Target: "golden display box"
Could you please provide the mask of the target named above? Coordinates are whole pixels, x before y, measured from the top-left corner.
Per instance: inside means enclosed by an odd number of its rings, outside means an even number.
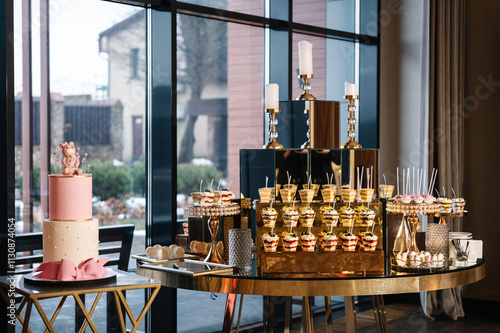
[[[343,276],[348,275],[373,276],[382,275],[384,272],[384,251],[378,249],[375,251],[345,251],[339,250],[331,252],[323,252],[319,251],[311,252],[261,252],[259,258],[259,274],[262,276],[294,275],[298,277],[313,276],[323,277],[326,276]]]
[[[372,276],[383,274],[385,266],[385,255],[383,249],[383,241],[382,204],[378,202],[371,202],[370,207],[375,213],[375,225],[372,232],[378,237],[377,251],[367,251],[359,250],[359,238],[357,251],[342,251],[339,234],[351,231],[351,226],[342,226],[340,222],[338,226],[331,228],[338,238],[338,247],[336,251],[328,252],[320,251],[319,243],[316,244],[316,252],[301,252],[300,247],[300,241],[296,252],[282,252],[282,232],[289,232],[290,228],[283,226],[282,209],[292,204],[274,203],[273,206],[279,214],[273,232],[280,238],[277,252],[264,252],[262,238],[265,233],[270,232],[271,228],[263,226],[261,214],[262,209],[271,205],[258,203],[256,209],[257,232],[256,237],[258,267],[260,276],[268,276],[290,274],[299,277],[322,276],[343,276],[347,275]],[[317,237],[321,231],[331,229],[322,223],[320,211],[322,206],[334,204],[317,201],[313,201],[309,205],[316,213],[313,226],[309,228],[300,226],[292,228],[299,238],[301,233],[309,230]],[[357,236],[362,232],[372,230],[371,226],[361,225],[358,219],[352,228],[352,233]],[[360,206],[366,207],[368,203],[350,203],[353,210]],[[296,202],[294,208],[298,210],[308,204]],[[339,210],[346,203],[335,203],[335,209]]]

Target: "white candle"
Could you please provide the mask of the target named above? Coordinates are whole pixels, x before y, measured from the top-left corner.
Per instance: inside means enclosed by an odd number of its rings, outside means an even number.
[[[266,84],[265,89],[265,109],[278,109],[279,107],[279,88],[278,84],[274,83],[269,83],[271,84]]]
[[[313,74],[312,51],[312,43],[311,43],[307,41],[301,41],[298,43],[299,51],[299,74],[302,75],[309,75]]]
[[[346,81],[345,84],[345,94],[346,96],[353,95],[357,95],[357,85],[355,84],[350,83]]]

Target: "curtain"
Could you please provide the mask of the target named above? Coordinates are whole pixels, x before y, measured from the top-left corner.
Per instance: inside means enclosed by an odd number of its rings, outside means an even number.
[[[447,197],[453,198],[452,187],[457,196],[463,196],[464,170],[464,125],[463,112],[464,90],[464,46],[465,0],[430,0],[429,5],[429,138],[429,168],[438,168],[437,188],[442,196],[445,190]],[[462,288],[457,288],[426,293],[426,300],[424,310],[429,317],[444,316],[456,319],[464,316],[462,305]],[[462,226],[461,219],[446,219],[450,225],[450,231],[460,231]]]

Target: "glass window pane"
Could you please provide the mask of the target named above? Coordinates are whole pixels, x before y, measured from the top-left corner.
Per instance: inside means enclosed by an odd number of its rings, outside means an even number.
[[[50,144],[46,152],[40,149],[40,96],[42,83],[40,77],[40,1],[32,1],[32,30],[33,60],[32,66],[33,104],[33,187],[30,200],[23,201],[22,194],[23,175],[22,168],[29,157],[23,156],[21,100],[23,93],[22,50],[20,41],[15,48],[15,79],[16,97],[15,101],[16,219],[19,223],[18,232],[42,231],[44,217],[40,198],[49,194],[40,190],[40,179],[48,175],[40,175],[40,155],[47,154],[51,157],[51,173],[61,173],[62,154],[58,144],[73,140],[80,156],[80,169],[93,175],[93,216],[99,220],[99,226],[110,225],[135,224],[135,231],[132,253],[142,253],[145,247],[145,158],[144,154],[145,134],[145,61],[146,57],[145,44],[145,9],[99,0],[71,0],[49,4],[49,45],[50,119]],[[21,1],[15,1],[15,37],[20,37],[23,21],[21,14]],[[132,304],[144,304],[144,295],[131,293]],[[55,321],[55,330],[68,331],[67,323]],[[23,209],[32,202],[33,219],[23,214]],[[105,317],[99,317],[97,325],[104,330],[106,326]],[[96,312],[105,312],[106,302],[100,301]],[[112,254],[104,257],[114,258],[119,256]],[[135,262],[131,261],[129,267],[135,267]],[[140,330],[145,330],[144,322]]]
[[[182,0],[178,2],[183,2],[208,7],[238,12],[248,14],[262,16],[264,15],[264,0],[255,1],[241,0]]]
[[[293,0],[293,21],[299,23],[317,26],[325,28],[350,32],[355,32],[355,5],[356,1],[348,0]]]
[[[192,203],[190,193],[199,190],[200,183],[203,179],[203,190],[209,187],[213,180],[212,189],[222,188],[231,184],[230,188],[238,199],[239,195],[239,150],[243,148],[262,148],[263,140],[264,40],[263,30],[259,28],[190,16],[178,15],[177,83],[178,173],[178,219],[186,218],[183,214],[187,204]],[[218,306],[221,298],[225,300],[225,295],[221,295],[216,301],[211,300],[208,293],[179,291],[178,306],[178,329],[183,332],[208,331],[212,324],[215,330],[220,329],[223,316],[209,315],[215,308],[219,309],[217,313],[223,314],[224,302]],[[192,296],[199,300],[197,304],[202,307],[197,313],[207,319],[196,323],[191,320],[193,313],[190,305]],[[183,297],[189,293],[191,297]]]

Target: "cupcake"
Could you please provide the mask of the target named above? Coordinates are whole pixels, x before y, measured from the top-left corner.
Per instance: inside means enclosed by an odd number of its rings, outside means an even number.
[[[342,245],[342,249],[345,251],[355,251],[357,241],[357,237],[351,233],[349,232],[343,234],[342,233],[340,237]]]
[[[271,232],[270,232],[263,234],[262,239],[264,247],[264,252],[276,252],[277,247],[279,239],[277,235]]]
[[[285,252],[296,252],[296,251],[298,244],[299,239],[297,235],[298,234],[293,233],[289,233],[291,234],[287,234],[282,240],[283,240],[283,247]]]
[[[315,212],[312,208],[308,207],[306,207],[306,208],[302,210],[300,214],[300,218],[301,226],[305,227],[309,227],[313,226],[315,216]]]
[[[349,207],[345,207],[342,211],[340,215],[340,219],[342,224],[342,226],[350,226],[352,225],[354,221],[354,217],[355,213],[353,209]]]
[[[330,227],[331,226],[337,226],[339,218],[339,214],[335,209],[331,208],[326,210],[323,213],[323,220],[326,225],[326,226]]]
[[[373,210],[369,209],[363,209],[359,214],[359,218],[361,222],[361,225],[366,226],[372,226],[374,222],[375,217],[375,213]]]
[[[303,232],[300,237],[301,243],[302,251],[310,252],[314,251],[316,242],[316,238],[312,233],[308,232]]]
[[[463,212],[464,210],[465,204],[465,200],[462,198],[455,198],[451,201],[453,201],[453,210],[456,212]]]
[[[336,249],[338,240],[335,234],[331,232],[328,232],[322,239],[322,250],[328,252],[337,250]]]
[[[359,195],[362,203],[363,202],[371,202],[373,197],[374,189],[368,188],[362,188],[364,189],[359,189]]]
[[[297,223],[299,219],[299,214],[297,210],[291,209],[287,209],[283,212],[282,216],[283,215],[284,226],[289,227],[293,227],[297,226]]]
[[[264,227],[274,227],[277,219],[277,214],[278,216],[276,209],[275,209],[271,207],[264,207],[261,212],[261,216],[263,221]]]
[[[452,211],[453,206],[453,202],[451,199],[445,198],[439,198],[441,199],[440,201],[441,207],[441,211],[447,213],[451,213]]]
[[[365,251],[375,251],[377,246],[378,237],[372,233],[370,232],[366,232],[362,237],[362,242],[364,250]]]
[[[208,190],[204,190],[206,191],[202,193],[203,199],[203,203],[206,205],[210,205],[214,203],[214,199],[215,195],[213,191],[206,189]]]
[[[423,202],[427,204],[433,203],[436,200],[435,197],[429,194],[423,196],[424,198]]]

